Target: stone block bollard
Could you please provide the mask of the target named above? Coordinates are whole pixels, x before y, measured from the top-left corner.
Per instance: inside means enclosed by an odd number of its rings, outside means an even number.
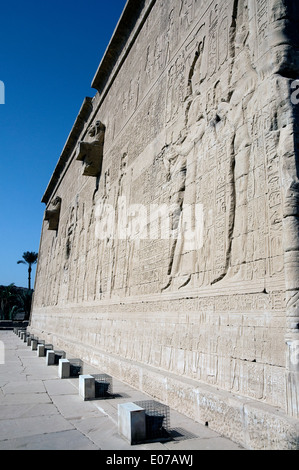
[[[80,375],[79,380],[79,394],[85,401],[95,399],[95,379],[93,376],[89,375]]]
[[[128,443],[132,445],[144,442],[146,439],[146,417],[145,410],[137,405],[133,403],[127,403],[118,405],[118,432]]]
[[[38,344],[37,349],[37,356],[40,357],[44,357],[45,355],[45,348],[44,344]]]
[[[51,366],[55,365],[55,352],[53,350],[49,350],[47,351],[46,362],[47,366]]]
[[[60,359],[59,361],[58,370],[58,374],[61,379],[71,378],[70,377],[70,361],[66,359]]]
[[[31,342],[31,347],[32,351],[37,351],[38,343],[39,342],[35,339],[32,339]]]

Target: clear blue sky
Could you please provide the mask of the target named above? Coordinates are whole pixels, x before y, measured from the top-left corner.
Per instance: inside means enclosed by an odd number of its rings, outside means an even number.
[[[5,85],[5,104],[0,104],[0,196],[1,206],[0,229],[0,286],[14,283],[18,286],[27,286],[27,268],[23,265],[16,265],[24,251],[38,251],[42,221],[45,207],[41,200],[50,178],[85,97],[95,95],[96,91],[91,88],[91,83],[125,5],[127,0],[24,0],[2,0],[0,6],[0,79]]]

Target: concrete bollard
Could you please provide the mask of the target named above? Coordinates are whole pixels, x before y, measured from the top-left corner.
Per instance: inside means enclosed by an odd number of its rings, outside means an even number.
[[[61,379],[71,378],[70,377],[70,361],[66,359],[60,359],[59,361],[58,370],[58,374]]]
[[[144,442],[146,439],[146,417],[145,410],[137,405],[133,403],[127,403],[118,405],[118,431],[121,436],[131,445],[132,445]]]
[[[31,347],[32,351],[37,351],[38,341],[36,339],[32,339],[31,342]]]
[[[37,349],[37,356],[40,357],[44,357],[45,355],[45,345],[41,344],[38,344]]]
[[[31,337],[30,334],[27,338],[27,346],[29,347],[30,346],[31,348]]]
[[[55,365],[55,352],[53,350],[49,350],[47,351],[46,362],[47,366],[50,366]]]
[[[89,375],[80,375],[79,378],[79,394],[85,401],[95,399],[95,379],[93,376]]]

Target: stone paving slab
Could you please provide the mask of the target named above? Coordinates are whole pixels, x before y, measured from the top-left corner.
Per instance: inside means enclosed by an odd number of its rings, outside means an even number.
[[[206,427],[172,410],[170,412],[174,440],[166,442],[154,442],[131,446],[118,434],[118,404],[141,400],[148,400],[152,398],[113,378],[113,390],[115,398],[107,400],[95,400],[84,402],[79,395],[79,379],[59,379],[57,366],[46,366],[46,358],[38,358],[37,353],[20,340],[12,331],[0,331],[0,339],[5,345],[5,364],[0,366],[0,450],[77,450],[154,451],[160,452],[190,450],[243,450],[240,446],[223,437]],[[98,369],[84,364],[84,374],[101,373]]]
[[[25,410],[25,406],[26,406],[38,403],[41,404],[51,404],[52,402],[47,393],[43,393],[25,394],[20,393],[16,394],[6,395],[1,399],[0,406],[20,404],[22,404]],[[1,407],[0,410],[1,412]]]
[[[41,434],[46,434],[54,432],[59,432],[74,429],[74,428],[65,418],[60,415],[44,415],[40,416],[36,416],[27,418],[11,419],[1,420],[0,431],[0,441],[7,440],[14,438],[31,436]]]
[[[14,439],[7,441],[0,441],[0,450],[72,450],[99,450],[98,446],[94,444],[85,436],[81,432],[74,430],[67,431],[44,434],[41,434]]]
[[[24,406],[23,404],[15,405],[17,404],[1,406],[0,410],[1,414],[0,420],[10,419],[14,419],[18,420],[21,418],[25,418],[38,416],[42,416],[46,415],[47,416],[60,414],[57,408],[54,404],[47,403],[45,404],[37,404],[33,404]]]

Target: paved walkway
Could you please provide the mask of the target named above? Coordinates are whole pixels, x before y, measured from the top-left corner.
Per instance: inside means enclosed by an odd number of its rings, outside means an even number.
[[[0,366],[0,450],[102,450],[129,451],[133,453],[140,450],[167,452],[171,451],[220,450],[242,450],[240,446],[175,411],[170,410],[170,423],[172,430],[172,440],[167,442],[146,443],[142,445],[130,446],[118,433],[118,423],[117,410],[118,404],[152,399],[147,395],[135,390],[129,386],[113,379],[113,393],[117,396],[110,400],[96,400],[84,403],[78,392],[79,383],[78,379],[59,379],[57,366],[46,366],[46,358],[38,358],[36,353],[11,331],[0,331],[0,344],[5,346],[5,364]],[[95,374],[101,371],[85,365],[84,374]]]

